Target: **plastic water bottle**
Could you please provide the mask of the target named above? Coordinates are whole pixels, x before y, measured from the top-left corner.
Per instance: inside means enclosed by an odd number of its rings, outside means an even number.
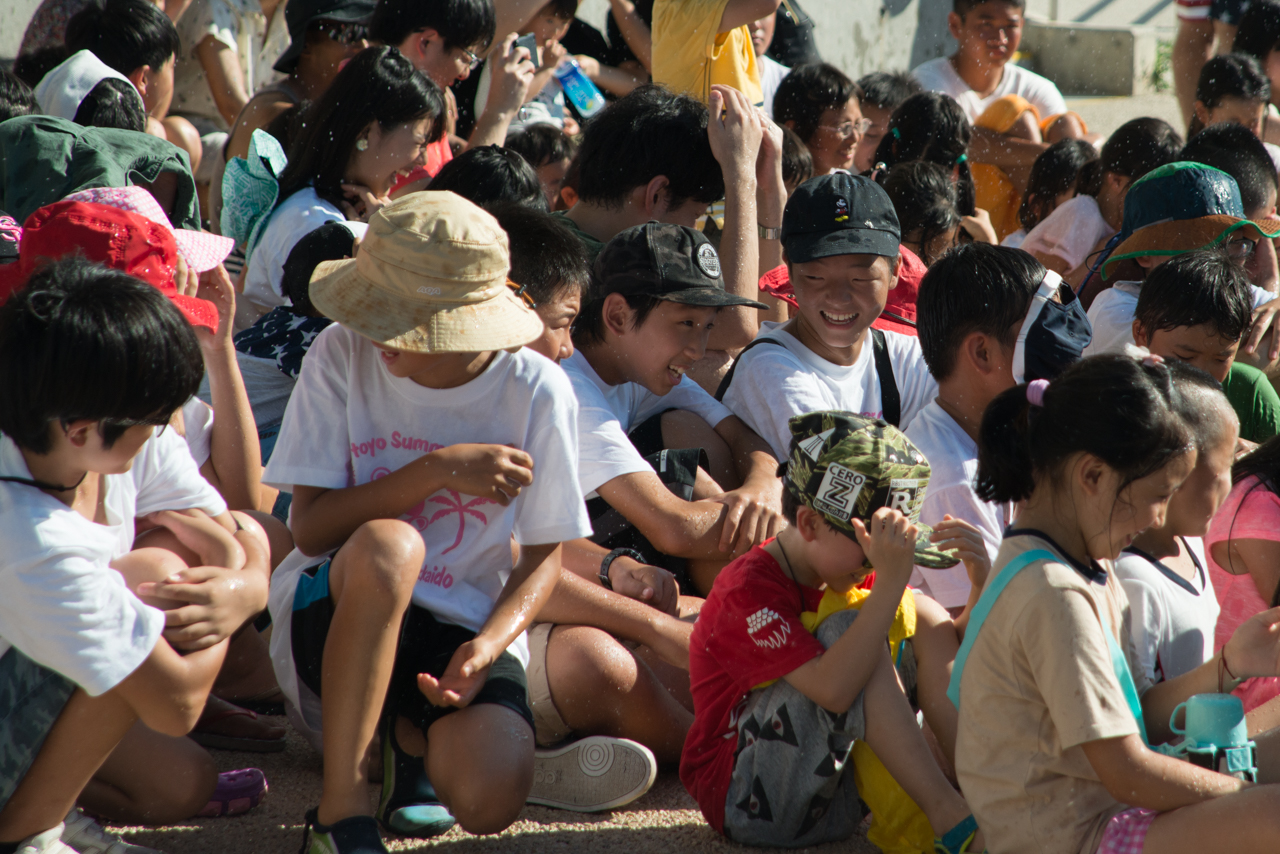
[[[558,66],[554,73],[564,91],[565,95],[583,118],[589,119],[605,107],[605,97],[582,70],[578,62],[570,57],[566,57]]]

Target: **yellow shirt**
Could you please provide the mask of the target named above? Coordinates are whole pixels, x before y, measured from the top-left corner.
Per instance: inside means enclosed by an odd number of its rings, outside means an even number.
[[[752,104],[763,105],[763,94],[756,59],[747,26],[741,26],[727,33],[717,33],[728,0],[655,0],[652,22],[652,78],[674,92],[688,94],[706,103],[709,99],[712,84],[728,85],[743,92]]]

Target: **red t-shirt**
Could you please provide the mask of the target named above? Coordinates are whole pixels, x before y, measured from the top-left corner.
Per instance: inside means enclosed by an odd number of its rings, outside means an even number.
[[[692,634],[690,646],[690,677],[695,717],[684,746],[680,766],[681,781],[699,804],[704,817],[717,832],[723,832],[725,802],[732,774],[738,735],[737,728],[743,705],[752,687],[783,677],[826,651],[822,644],[804,628],[800,618],[803,610],[816,611],[824,591],[797,585],[762,547],[758,546],[723,568],[700,612]]]
[[[916,304],[920,281],[928,269],[917,255],[905,247],[900,247],[901,260],[897,286],[889,291],[884,312],[871,324],[875,328],[916,336],[915,322],[917,318]],[[760,291],[776,298],[781,299],[793,306],[797,305],[786,265],[781,265],[763,274],[759,281]],[[893,318],[890,313],[911,322],[903,323]]]
[[[446,163],[453,159],[452,149],[449,144],[448,135],[443,135],[441,139],[427,146],[425,166],[417,167],[409,173],[398,179],[392,189],[393,193],[404,185],[426,177],[434,177]]]

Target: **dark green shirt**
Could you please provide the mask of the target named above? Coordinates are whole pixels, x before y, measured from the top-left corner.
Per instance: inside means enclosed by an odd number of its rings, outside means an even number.
[[[161,174],[169,171],[177,176],[177,190],[170,219],[175,228],[199,230],[200,222],[194,183],[187,153],[163,139],[136,131],[81,126],[71,121],[47,115],[29,115],[0,122],[0,207],[21,223],[36,210],[84,189],[154,183]]]
[[[590,265],[594,265],[595,261],[605,244],[594,237],[581,230],[577,224],[562,211],[553,214],[564,225],[571,230],[584,246],[587,252]]]
[[[1249,365],[1235,361],[1222,385],[1225,394],[1238,416],[1240,423],[1240,437],[1260,444],[1280,433],[1280,397],[1265,374]]]

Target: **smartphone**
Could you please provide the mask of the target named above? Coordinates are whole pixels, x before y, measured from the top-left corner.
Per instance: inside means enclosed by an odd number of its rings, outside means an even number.
[[[514,43],[514,47],[524,47],[528,49],[530,53],[531,59],[535,67],[540,67],[540,52],[538,47],[536,35],[531,33],[519,37]]]

